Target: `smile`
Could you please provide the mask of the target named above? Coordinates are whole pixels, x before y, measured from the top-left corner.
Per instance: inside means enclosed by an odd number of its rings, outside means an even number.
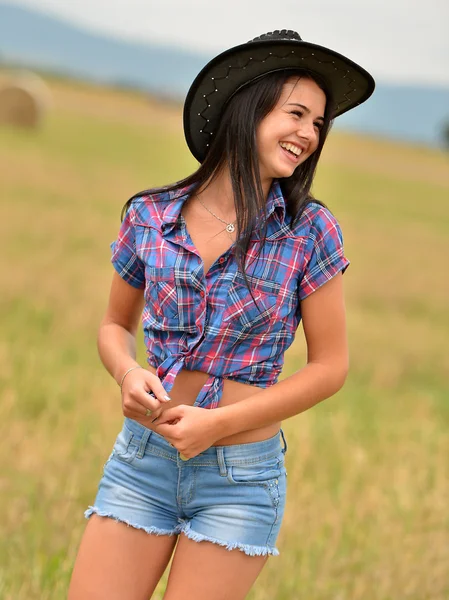
[[[281,147],[286,153],[290,159],[290,160],[294,160],[296,162],[302,153],[303,149],[296,145],[291,143],[284,142],[280,142]]]

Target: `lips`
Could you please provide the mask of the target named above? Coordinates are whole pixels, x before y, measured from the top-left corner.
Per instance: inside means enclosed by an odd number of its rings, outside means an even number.
[[[301,154],[297,155],[280,145],[281,151],[287,159],[296,165],[297,165],[301,156]]]
[[[280,146],[285,150],[297,157],[299,157],[303,151],[303,148],[297,145],[290,142],[280,142]]]

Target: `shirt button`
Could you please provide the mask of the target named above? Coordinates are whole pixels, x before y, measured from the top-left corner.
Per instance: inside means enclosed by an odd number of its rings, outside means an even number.
[[[200,295],[203,299],[205,295],[204,291],[201,290],[200,293]]]
[[[222,264],[224,263],[226,259],[224,257],[220,257],[218,262],[221,264]]]

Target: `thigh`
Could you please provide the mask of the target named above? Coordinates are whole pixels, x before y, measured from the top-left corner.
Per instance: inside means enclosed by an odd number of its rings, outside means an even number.
[[[191,540],[181,533],[170,571],[167,588],[163,600],[243,600],[248,593],[267,561],[268,556],[250,556],[237,549],[229,551],[225,547],[206,541],[198,542]]]
[[[148,600],[153,592],[170,560],[177,539],[176,535],[154,535],[108,518],[93,515],[88,522],[80,547],[73,571],[68,600]]]

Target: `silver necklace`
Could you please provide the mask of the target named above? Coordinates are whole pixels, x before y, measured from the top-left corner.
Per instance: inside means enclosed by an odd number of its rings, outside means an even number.
[[[235,225],[236,221],[229,223],[218,216],[202,202],[198,195],[197,198],[201,205],[213,216],[220,221],[226,225],[226,231],[232,234],[235,230]]]

